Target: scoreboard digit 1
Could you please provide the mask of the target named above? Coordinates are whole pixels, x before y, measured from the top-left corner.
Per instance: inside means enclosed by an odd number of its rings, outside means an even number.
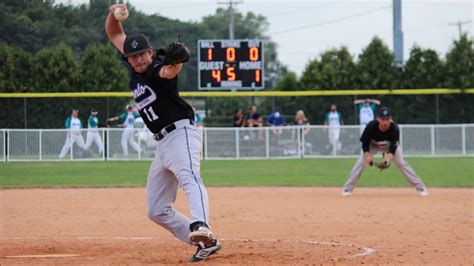
[[[198,81],[200,90],[260,90],[264,88],[264,74],[263,55],[264,53],[262,40],[198,40]]]

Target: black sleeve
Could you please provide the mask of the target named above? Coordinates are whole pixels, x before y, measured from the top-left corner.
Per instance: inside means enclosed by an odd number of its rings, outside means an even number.
[[[398,145],[400,132],[399,133],[399,128],[397,125],[392,123],[393,131],[392,129],[390,141],[389,153],[395,155],[396,150]]]
[[[147,80],[155,80],[162,77],[159,76],[159,72],[163,65],[162,65],[161,61],[155,59],[151,64],[147,70],[146,76],[147,78]]]

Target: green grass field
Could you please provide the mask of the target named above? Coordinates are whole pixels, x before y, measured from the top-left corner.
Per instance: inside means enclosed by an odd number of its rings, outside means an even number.
[[[290,160],[244,160],[222,161],[202,161],[202,176],[207,186],[306,186],[339,187],[345,182],[355,159],[294,159]],[[100,187],[145,186],[150,161],[143,162],[66,162],[44,163],[0,163],[0,188],[47,187]],[[474,158],[467,157],[465,158],[408,158],[407,160],[426,184],[430,187],[474,187]],[[409,187],[408,183],[394,165],[389,169],[382,172],[373,167],[365,170],[357,186],[364,187]]]

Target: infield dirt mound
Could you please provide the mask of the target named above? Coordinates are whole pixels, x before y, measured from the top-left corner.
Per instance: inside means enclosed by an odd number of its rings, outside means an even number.
[[[350,198],[340,197],[340,188],[298,188],[262,187],[258,188],[209,188],[213,231],[222,239],[223,250],[207,262],[213,264],[299,264],[330,263],[359,264],[363,263],[390,264],[396,263],[413,264],[461,264],[470,265],[474,262],[473,253],[473,211],[474,189],[431,189],[428,198],[420,197],[414,189],[358,188]],[[2,201],[1,212],[0,265],[55,264],[183,264],[195,249],[176,240],[169,233],[146,218],[144,188],[99,189],[10,189],[0,191]],[[176,206],[178,210],[187,213],[185,196],[180,192]],[[34,257],[40,255],[80,255],[60,257]]]

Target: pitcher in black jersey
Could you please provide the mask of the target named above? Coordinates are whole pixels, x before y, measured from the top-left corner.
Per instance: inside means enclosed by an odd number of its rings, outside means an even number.
[[[221,247],[219,243],[209,226],[209,218],[208,195],[200,175],[200,154],[202,147],[202,140],[197,128],[193,125],[194,115],[192,107],[180,97],[177,88],[177,77],[184,64],[168,65],[163,65],[149,41],[147,37],[142,34],[126,35],[120,22],[113,15],[115,8],[127,9],[126,4],[114,4],[109,7],[109,12],[106,22],[105,27],[108,38],[121,53],[131,68],[130,88],[137,105],[139,113],[146,125],[153,134],[157,142],[157,151],[149,170],[147,182],[147,195],[148,217],[156,223],[162,226],[184,242],[197,246],[197,250],[189,261],[193,262],[205,260],[208,256],[217,252]],[[191,219],[176,211],[172,206],[176,199],[178,186],[182,187],[188,200]]]
[[[349,177],[343,188],[342,196],[350,196],[352,193],[358,180],[364,169],[373,163],[373,155],[379,152],[384,153],[384,160],[389,163],[393,161],[410,184],[415,187],[418,192],[421,196],[427,196],[428,194],[425,184],[423,182],[417,175],[413,169],[403,158],[402,151],[398,144],[400,134],[398,125],[392,120],[392,113],[390,109],[386,107],[382,107],[379,111],[375,120],[368,123],[360,139],[362,143],[362,149],[360,157],[351,170]]]

